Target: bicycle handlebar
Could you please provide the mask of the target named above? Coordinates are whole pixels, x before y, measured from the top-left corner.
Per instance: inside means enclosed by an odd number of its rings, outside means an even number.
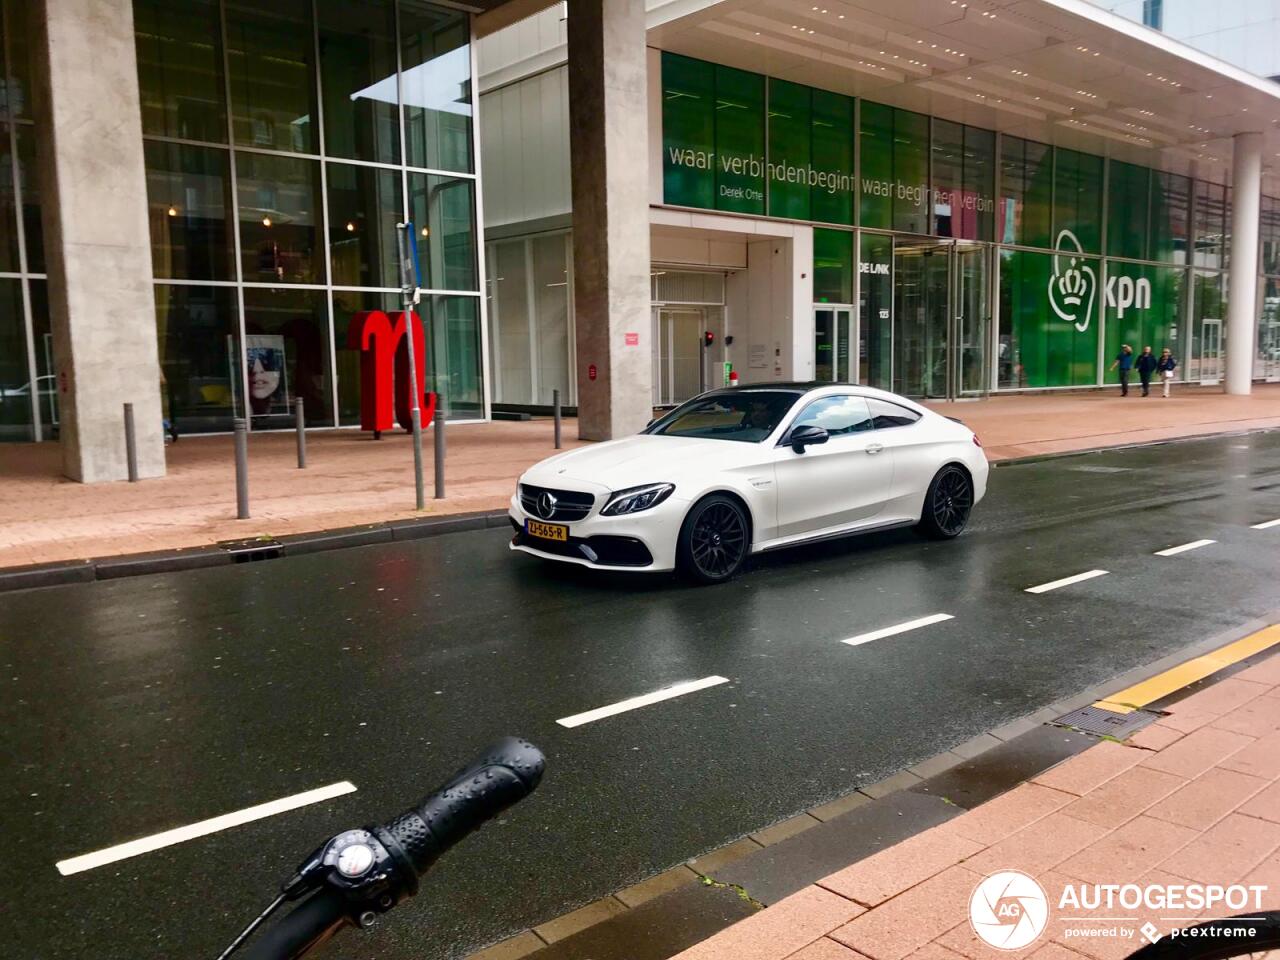
[[[381,914],[417,892],[419,877],[450,848],[487,821],[530,794],[540,782],[546,765],[542,752],[526,740],[509,737],[496,742],[425,799],[386,824],[337,834],[314,852],[284,886],[284,897],[292,900],[309,893],[305,900],[257,939],[245,952],[246,960],[296,960],[349,925],[369,926]]]

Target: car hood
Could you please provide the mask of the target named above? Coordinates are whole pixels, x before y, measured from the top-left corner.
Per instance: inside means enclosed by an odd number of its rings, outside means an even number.
[[[553,487],[566,481],[598,487],[614,491],[656,482],[678,482],[682,477],[762,462],[764,444],[643,434],[616,440],[593,444],[554,456],[531,467],[521,478],[526,482]]]

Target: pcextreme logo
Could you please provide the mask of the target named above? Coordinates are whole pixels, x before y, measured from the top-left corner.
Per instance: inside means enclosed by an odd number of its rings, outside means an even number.
[[[1034,942],[1044,930],[1048,920],[1048,899],[1043,887],[1033,878],[1016,870],[1006,870],[988,876],[978,883],[971,896],[969,907],[971,924],[976,934],[987,944],[1000,950],[1019,950]]]
[[[1067,228],[1059,232],[1055,245],[1054,268],[1048,284],[1048,296],[1051,307],[1059,317],[1074,324],[1076,330],[1083,333],[1089,329],[1098,283],[1094,268],[1082,258],[1082,248],[1076,236]]]

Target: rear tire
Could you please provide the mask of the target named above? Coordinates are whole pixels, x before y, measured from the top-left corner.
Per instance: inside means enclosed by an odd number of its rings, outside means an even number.
[[[750,525],[744,508],[733,498],[720,494],[713,494],[697,502],[688,512],[680,530],[677,552],[678,568],[685,577],[699,584],[712,584],[725,582],[737,576],[743,569],[750,549]]]
[[[966,527],[974,501],[973,483],[968,473],[957,465],[951,464],[944,467],[935,475],[925,495],[921,518],[916,529],[923,535],[931,539],[951,539],[959,535]]]

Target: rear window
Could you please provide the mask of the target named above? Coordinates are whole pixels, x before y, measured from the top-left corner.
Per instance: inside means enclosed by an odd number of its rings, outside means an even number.
[[[873,398],[868,398],[868,404],[875,429],[883,429],[910,425],[921,419],[921,414],[894,403]]]

